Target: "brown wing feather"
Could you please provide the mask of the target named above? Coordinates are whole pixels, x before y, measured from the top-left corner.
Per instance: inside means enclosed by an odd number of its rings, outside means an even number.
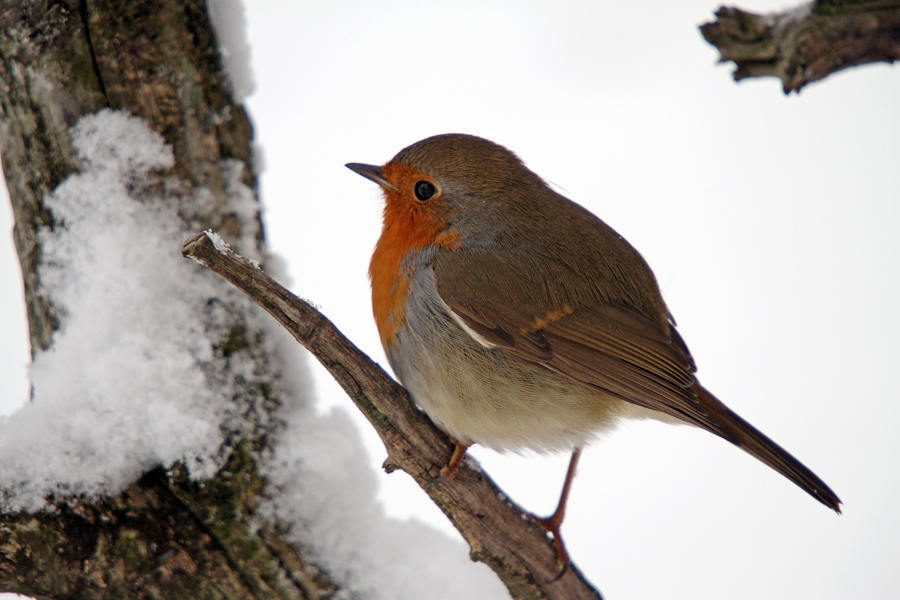
[[[692,388],[694,383],[692,359],[683,347],[664,335],[652,321],[629,309],[608,305],[598,305],[573,311],[537,328],[532,326],[541,320],[540,316],[522,315],[500,315],[495,308],[474,298],[462,298],[452,293],[443,299],[465,323],[489,342],[520,358],[530,361],[635,404],[667,414],[710,430],[720,435],[724,433],[704,410]]]

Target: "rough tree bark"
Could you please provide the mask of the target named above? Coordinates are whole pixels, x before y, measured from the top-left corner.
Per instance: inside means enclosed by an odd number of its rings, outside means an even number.
[[[0,150],[15,217],[15,242],[23,269],[33,355],[48,349],[59,322],[53,302],[42,292],[40,231],[60,226],[44,199],[79,167],[68,131],[79,118],[105,108],[124,109],[144,119],[174,148],[177,188],[166,192],[177,200],[178,213],[187,228],[218,230],[230,240],[255,240],[255,255],[262,249],[263,235],[260,219],[247,219],[230,206],[226,180],[235,160],[243,165],[244,183],[255,189],[250,148],[252,130],[242,107],[233,102],[203,0],[16,0],[0,7]],[[278,373],[257,338],[264,333],[248,330],[247,307],[222,284],[224,302],[229,302],[235,322],[209,333],[211,346],[221,353],[247,352],[259,369],[256,382],[245,382],[236,372],[220,374],[233,380],[235,404],[258,409],[242,411],[249,423],[227,437],[224,466],[211,480],[194,481],[182,464],[156,466],[115,497],[98,499],[51,497],[51,511],[0,514],[0,590],[46,598],[329,598],[337,589],[326,573],[304,564],[300,550],[286,543],[281,524],[260,527],[255,513],[267,485],[259,473],[260,454],[277,432]],[[388,469],[400,468],[412,474],[472,543],[473,557],[494,567],[515,598],[552,599],[600,598],[573,565],[558,580],[554,548],[540,527],[507,500],[485,474],[465,467],[455,481],[436,486],[428,479],[452,451],[448,439],[411,405],[403,389],[349,343],[317,312],[292,329],[328,366],[384,436],[389,450]],[[195,202],[199,189],[208,190],[204,203]],[[281,309],[306,310],[287,303]]]
[[[799,92],[805,86],[846,68],[876,62],[892,63],[900,57],[900,0],[816,0],[779,13],[757,14],[733,7],[722,7],[715,13],[717,20],[700,26],[703,37],[718,49],[721,55],[720,62],[733,61],[737,67],[732,76],[737,81],[747,78],[773,76],[782,80],[784,93]]]
[[[234,239],[254,239],[261,246],[264,232],[258,219],[244,219],[228,205],[227,178],[236,161],[243,165],[244,183],[256,190],[251,161],[251,127],[242,107],[232,101],[204,0],[20,0],[3,2],[0,12],[0,153],[15,217],[14,238],[22,268],[33,356],[48,348],[58,324],[55,308],[43,291],[38,269],[41,259],[40,231],[59,226],[44,200],[65,178],[79,169],[68,131],[78,118],[107,107],[124,109],[145,119],[173,147],[176,163],[172,174],[180,183],[178,212],[186,227],[217,227]],[[258,531],[249,526],[265,484],[257,469],[259,452],[278,423],[270,417],[278,400],[270,396],[277,374],[244,320],[249,305],[233,304],[233,324],[211,333],[211,345],[221,353],[245,352],[259,366],[260,378],[251,384],[228,372],[219,374],[233,382],[235,403],[261,408],[259,413],[249,412],[247,426],[230,437],[224,452],[228,460],[215,478],[201,483],[191,480],[182,464],[167,465],[151,470],[118,496],[97,501],[74,498],[51,498],[52,511],[0,515],[0,590],[47,598],[318,598],[335,590],[324,572],[309,569],[274,527]],[[208,190],[205,204],[192,202],[198,189]]]

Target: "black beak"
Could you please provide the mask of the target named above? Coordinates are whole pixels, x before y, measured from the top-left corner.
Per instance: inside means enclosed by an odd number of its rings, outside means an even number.
[[[348,163],[345,166],[360,175],[376,183],[383,188],[397,189],[396,187],[384,177],[383,171],[381,167],[373,165],[358,163]]]

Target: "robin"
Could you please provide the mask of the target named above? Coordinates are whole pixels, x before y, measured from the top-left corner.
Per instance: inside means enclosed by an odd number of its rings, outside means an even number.
[[[382,343],[393,370],[414,400],[456,445],[439,479],[453,478],[468,447],[476,443],[498,450],[572,451],[572,456],[558,507],[552,516],[536,520],[553,535],[561,564],[569,562],[560,533],[566,502],[582,447],[622,418],[652,418],[698,426],[731,442],[787,477],[823,504],[840,513],[840,500],[834,492],[807,467],[723,404],[696,380],[694,359],[677,331],[649,265],[625,239],[587,210],[554,191],[512,152],[486,139],[461,134],[431,136],[404,149],[383,166],[352,163],[345,166],[380,185],[386,200],[383,228],[369,266],[374,314]]]

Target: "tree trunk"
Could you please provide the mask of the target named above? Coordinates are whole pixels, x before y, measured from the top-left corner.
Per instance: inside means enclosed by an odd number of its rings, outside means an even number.
[[[48,348],[59,323],[56,307],[42,289],[40,232],[60,226],[44,200],[64,179],[80,170],[69,131],[79,118],[106,108],[123,109],[146,120],[175,151],[174,175],[181,187],[168,195],[178,199],[177,211],[187,229],[214,227],[233,240],[244,240],[244,252],[260,253],[264,234],[258,216],[246,218],[229,205],[228,176],[236,161],[243,167],[243,182],[256,191],[251,149],[252,129],[242,106],[234,103],[203,0],[9,0],[0,11],[0,151],[15,218],[14,238],[22,268],[33,356]],[[226,439],[224,467],[210,480],[201,483],[189,478],[184,465],[155,468],[117,496],[100,500],[69,498],[50,499],[50,512],[5,514],[0,517],[0,591],[17,592],[40,598],[312,598],[335,591],[326,574],[308,570],[296,549],[286,544],[278,531],[250,527],[264,487],[256,461],[278,423],[270,418],[278,399],[269,397],[258,382],[277,379],[272,363],[245,319],[249,303],[225,301],[234,318],[229,325],[209,329],[210,343],[219,353],[250,352],[259,369],[257,384],[249,385],[231,371],[217,374],[234,381],[234,402],[242,408],[255,405],[261,410],[247,412],[247,425]],[[207,189],[202,204],[194,192]]]

